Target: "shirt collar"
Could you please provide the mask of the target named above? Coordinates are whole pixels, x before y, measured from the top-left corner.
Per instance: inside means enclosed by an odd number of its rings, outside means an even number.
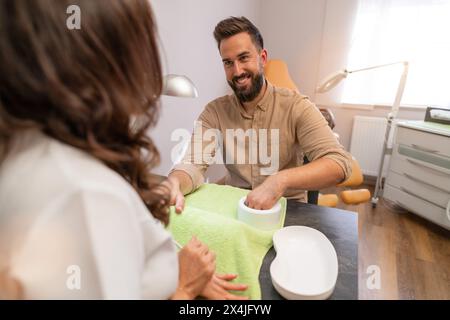
[[[270,103],[271,99],[273,95],[273,85],[267,80],[265,80],[267,85],[266,88],[266,90],[263,96],[258,103],[257,106],[258,107],[263,111],[265,111]]]
[[[266,111],[270,103],[271,99],[273,95],[273,86],[266,78],[266,90],[263,96],[260,100],[257,105],[257,108],[261,109],[262,111]],[[246,113],[239,100],[235,94],[233,92],[232,97],[234,103],[244,117],[249,118],[251,118]]]

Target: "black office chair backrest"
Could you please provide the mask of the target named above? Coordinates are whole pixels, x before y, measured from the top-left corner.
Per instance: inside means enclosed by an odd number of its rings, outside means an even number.
[[[307,201],[309,204],[313,204],[317,205],[318,204],[318,200],[319,192],[318,190],[308,190],[307,193]],[[306,156],[304,156],[303,161],[304,159],[304,164],[306,164],[310,162]]]

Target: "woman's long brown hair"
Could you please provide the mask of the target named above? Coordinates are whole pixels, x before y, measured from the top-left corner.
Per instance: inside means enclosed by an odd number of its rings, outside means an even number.
[[[155,191],[156,180],[149,171],[159,162],[159,153],[148,134],[148,129],[156,124],[159,114],[159,99],[162,89],[162,74],[154,19],[148,0],[1,0],[0,5],[0,160],[6,157],[11,140],[20,129],[36,128],[52,138],[85,151],[101,161],[128,181],[138,193],[155,218],[168,223],[168,192],[161,193]],[[81,29],[69,30],[65,22],[72,14],[65,12],[70,5],[77,5],[81,12]]]

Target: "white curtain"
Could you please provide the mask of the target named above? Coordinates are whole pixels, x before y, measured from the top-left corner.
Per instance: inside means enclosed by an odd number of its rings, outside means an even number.
[[[347,66],[348,70],[363,68],[369,66],[405,60],[410,61],[410,70],[401,105],[425,105],[450,106],[450,0],[360,0]],[[351,74],[346,81],[342,97],[342,103],[380,105],[392,105],[402,70],[402,65]]]

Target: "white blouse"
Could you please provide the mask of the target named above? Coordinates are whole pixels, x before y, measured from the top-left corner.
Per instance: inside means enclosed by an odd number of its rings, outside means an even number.
[[[157,220],[153,218],[134,189],[118,174],[90,155],[33,130],[28,130],[16,137],[7,156],[0,164],[0,270],[7,267],[12,275],[21,282],[27,299],[166,299],[175,292],[178,280],[178,263],[176,250],[169,234]]]

